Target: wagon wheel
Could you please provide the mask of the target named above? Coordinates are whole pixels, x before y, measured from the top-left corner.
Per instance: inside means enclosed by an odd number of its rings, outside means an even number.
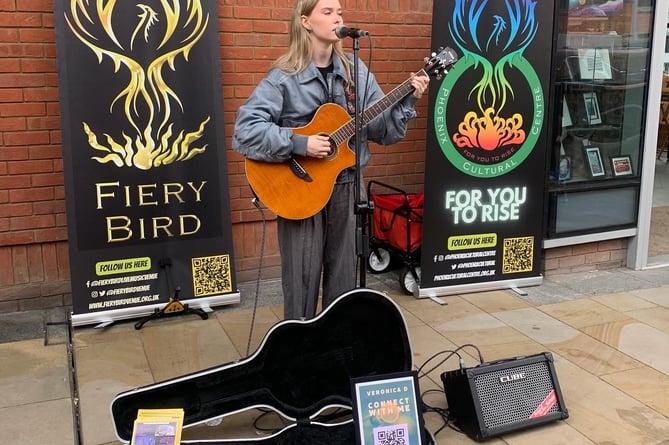
[[[382,273],[388,270],[390,266],[391,262],[391,257],[390,252],[386,249],[379,247],[371,249],[371,251],[368,260],[369,267],[373,273]]]
[[[400,275],[400,285],[402,289],[406,294],[410,295],[414,295],[417,293],[420,282],[421,274],[421,267],[417,266],[413,267],[414,272],[415,270],[415,276],[412,272],[411,267],[407,266],[403,268],[403,269]]]

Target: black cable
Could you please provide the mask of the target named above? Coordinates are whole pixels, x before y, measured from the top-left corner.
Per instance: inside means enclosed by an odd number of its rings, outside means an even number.
[[[419,374],[425,366],[432,360],[441,355],[446,353],[450,353],[446,358],[441,361],[436,365],[427,371],[423,372],[423,375],[427,375],[447,361],[451,357],[454,355],[458,356],[460,364],[460,368],[464,370],[464,359],[458,352],[467,347],[473,348],[477,353],[479,360],[479,364],[484,363],[483,355],[478,347],[472,344],[467,343],[459,346],[454,350],[446,350],[436,353],[425,361],[418,369]]]
[[[427,376],[431,372],[440,366],[450,358],[454,355],[456,355],[462,363],[462,356],[458,353],[456,348],[456,350],[447,350],[441,351],[433,355],[424,362],[417,370],[418,374],[423,374],[423,376]],[[449,352],[449,355],[429,370],[424,372],[421,371],[428,363],[436,358],[441,355]]]
[[[266,231],[266,219],[258,198],[257,196],[253,198],[252,202],[259,211],[261,216],[262,222],[261,248],[260,249],[258,269],[256,284],[254,303],[251,322],[246,352],[246,357],[249,357],[253,330],[255,321],[258,303],[260,283],[261,279],[263,258],[264,258],[265,239]]]
[[[424,413],[434,412],[438,414],[444,421],[444,428],[448,420],[448,416],[449,412],[447,408],[443,408],[430,405],[425,401],[425,396],[430,393],[438,393],[443,396],[443,391],[435,389],[431,389],[426,391],[421,394],[421,401]],[[435,433],[436,434],[443,429],[443,427],[438,429]]]
[[[171,299],[173,296],[172,292],[173,286],[171,272],[172,261],[171,258],[161,258],[159,261],[159,266],[165,271],[165,275],[168,294],[168,299]]]
[[[266,219],[258,198],[255,195],[251,203],[257,208],[260,213],[262,222],[261,245],[259,257],[258,270],[256,281],[256,285],[254,303],[247,347],[246,354],[247,358],[250,353],[250,348],[255,321],[259,296],[259,292],[264,254],[266,229]],[[259,426],[259,421],[266,416],[270,414],[275,414],[281,419],[283,418],[276,413],[277,412],[268,409],[258,408],[261,413],[253,422],[253,425],[256,430],[260,432],[267,432],[273,434],[281,430],[280,429],[274,428],[263,428]]]
[[[430,357],[416,370],[420,377],[418,378],[427,377],[429,373],[440,366],[450,358],[455,355],[458,357],[462,367],[463,360],[462,358],[457,350],[445,350],[434,354]],[[452,423],[449,410],[445,408],[436,407],[428,404],[425,400],[425,396],[430,393],[435,392],[444,393],[443,390],[437,390],[434,389],[423,392],[420,396],[420,401],[423,408],[423,414],[432,412],[437,414],[442,420],[444,424],[432,433],[435,437],[444,429]],[[441,355],[448,353],[448,356],[428,371],[423,372],[423,369],[427,364]]]
[[[372,67],[372,60],[373,48],[371,36],[367,36],[368,41],[369,45],[369,51],[367,67],[368,68],[365,83],[365,90],[363,96],[363,101],[361,104],[361,110],[362,122],[360,122],[361,127],[364,127],[366,124],[364,117],[364,113],[367,107],[367,103],[366,102],[368,94],[369,88],[369,80],[371,75]],[[357,82],[357,79],[354,80]]]
[[[459,351],[465,348],[473,348],[477,353],[480,364],[484,363],[483,356],[479,348],[475,345],[469,343],[458,346],[455,350],[445,350],[437,352],[427,359],[417,370],[419,378],[426,377],[433,371],[439,367],[454,355],[458,357],[460,369],[465,369],[465,362]],[[444,395],[444,390],[431,389],[424,392],[420,395],[420,401],[423,408],[423,413],[434,413],[442,418],[443,424],[433,434],[435,437],[447,427],[459,433],[464,434],[459,428],[454,425],[455,419],[451,417],[449,409],[433,406],[425,402],[425,396],[430,393],[437,392]],[[427,371],[422,370],[429,362],[444,354],[448,354],[444,359]]]
[[[484,362],[483,356],[480,350],[476,345],[467,343],[467,344],[460,345],[456,350],[460,350],[466,347],[470,347],[476,350],[479,360],[479,364],[485,363]]]

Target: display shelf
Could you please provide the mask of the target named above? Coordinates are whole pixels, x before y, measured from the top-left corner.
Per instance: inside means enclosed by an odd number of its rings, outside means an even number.
[[[581,2],[568,2],[558,15],[559,31],[555,56],[554,101],[558,106],[553,120],[554,136],[548,168],[548,199],[555,204],[549,208],[548,236],[576,233],[582,234],[604,230],[616,221],[624,220],[627,225],[635,222],[639,187],[641,180],[641,163],[643,151],[643,132],[646,126],[646,108],[650,59],[651,25],[652,7],[643,8],[632,2],[608,2],[604,0],[586,0]],[[598,208],[604,199],[616,203],[620,218],[611,218],[611,222],[602,222],[600,212],[588,216],[572,210],[577,207]]]
[[[643,88],[647,86],[647,82],[623,83],[617,83],[610,81],[559,81],[558,83],[568,89],[583,91],[595,88],[609,90],[630,90],[639,88]]]
[[[560,193],[577,192],[603,189],[602,184],[603,186],[602,180],[596,180],[585,178],[580,178],[568,181],[559,181],[553,178],[550,179],[548,191],[552,193]],[[616,188],[627,187],[640,184],[640,178],[629,178],[623,179],[621,178],[614,181],[606,181],[606,188]]]

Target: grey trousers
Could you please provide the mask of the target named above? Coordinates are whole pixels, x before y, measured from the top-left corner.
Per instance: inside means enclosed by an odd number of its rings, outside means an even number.
[[[318,302],[321,278],[323,283],[322,304],[324,308],[343,293],[355,288],[356,261],[355,240],[354,187],[352,183],[335,184],[331,198],[325,207],[317,214],[309,218],[301,220],[290,220],[279,217],[277,221],[278,239],[281,258],[282,280],[282,287],[284,299],[284,315],[286,319],[307,319],[315,316]]]

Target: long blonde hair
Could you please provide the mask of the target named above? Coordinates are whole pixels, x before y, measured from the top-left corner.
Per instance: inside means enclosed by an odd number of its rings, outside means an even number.
[[[270,68],[276,68],[291,74],[297,74],[303,71],[311,63],[313,55],[313,51],[309,33],[302,24],[301,17],[310,15],[320,0],[297,0],[290,24],[289,35],[289,44],[288,51],[277,59]],[[341,41],[338,41],[332,45],[334,51],[340,58],[345,66],[346,71],[349,84],[351,83],[350,65],[349,60],[345,55]]]

